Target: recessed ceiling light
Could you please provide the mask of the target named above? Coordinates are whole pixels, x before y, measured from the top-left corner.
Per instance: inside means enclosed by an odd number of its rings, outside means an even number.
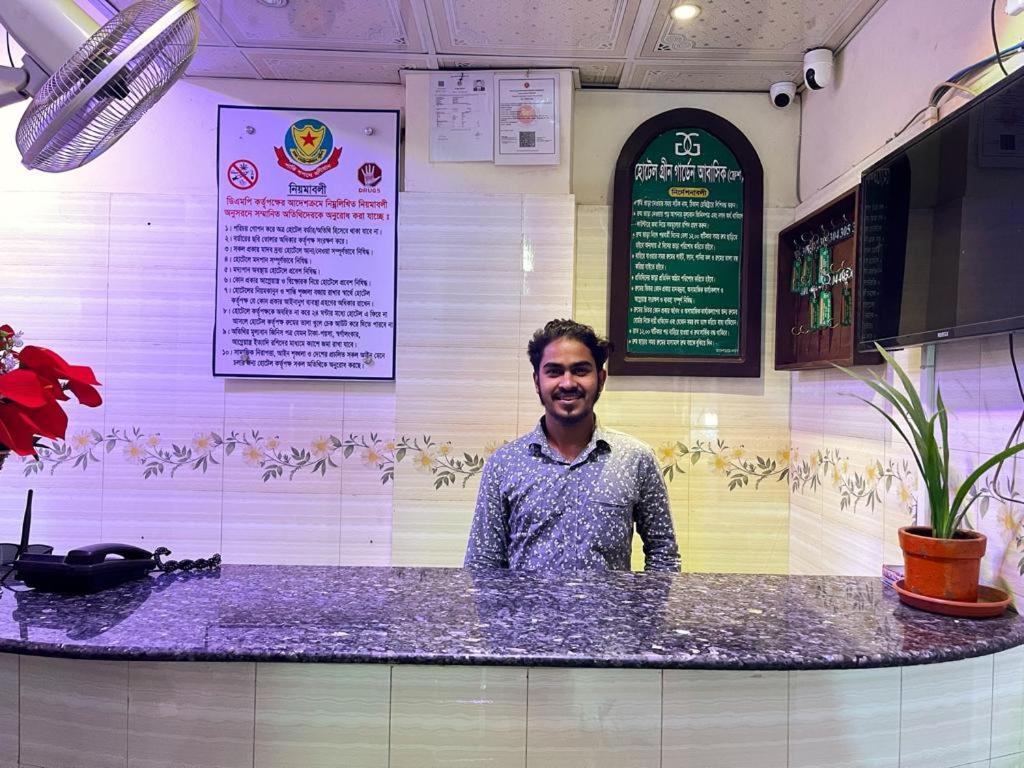
[[[275,8],[282,8],[288,5],[289,0],[257,0],[265,6]]]
[[[671,15],[674,20],[682,22],[691,20],[697,17],[701,12],[701,7],[695,3],[691,2],[680,2],[673,6],[671,11]]]

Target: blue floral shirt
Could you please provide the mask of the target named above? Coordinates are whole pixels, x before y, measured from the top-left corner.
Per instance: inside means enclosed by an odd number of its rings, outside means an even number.
[[[680,561],[665,484],[652,449],[626,434],[596,426],[589,444],[571,463],[550,447],[543,426],[543,417],[533,431],[500,448],[484,465],[464,566],[530,570],[629,569],[634,527],[642,539],[645,556],[645,570],[679,571]]]

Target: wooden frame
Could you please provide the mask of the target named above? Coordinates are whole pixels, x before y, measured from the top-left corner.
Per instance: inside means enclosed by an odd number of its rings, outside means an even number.
[[[779,235],[776,274],[775,370],[807,370],[829,368],[833,363],[845,366],[881,363],[881,356],[876,352],[856,352],[856,337],[858,318],[858,247],[859,187],[855,187],[786,228]],[[852,304],[850,325],[795,335],[792,330],[804,324],[809,308],[809,297],[794,294],[791,290],[795,244],[809,233],[813,233],[844,217],[853,225],[852,236],[833,245],[832,263],[847,266],[853,273],[849,281]],[[833,312],[842,311],[833,285]]]
[[[623,145],[617,161],[614,180],[613,223],[609,289],[609,334],[614,346],[609,363],[609,372],[614,375],[661,375],[759,377],[761,373],[761,328],[763,261],[763,167],[753,146],[738,128],[723,118],[704,110],[680,108],[654,116],[640,125]],[[626,341],[630,275],[630,249],[633,195],[633,169],[638,159],[652,141],[665,132],[676,129],[700,129],[711,134],[726,146],[735,157],[743,173],[743,214],[740,271],[739,354],[734,357],[626,354]]]

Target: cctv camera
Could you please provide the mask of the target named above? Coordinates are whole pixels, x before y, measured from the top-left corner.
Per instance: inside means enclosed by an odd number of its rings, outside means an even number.
[[[812,90],[819,90],[825,88],[831,83],[833,72],[833,53],[827,48],[816,48],[805,53],[803,61],[803,72],[806,85]]]
[[[773,83],[770,88],[770,96],[774,107],[781,109],[790,105],[795,97],[797,88],[796,83],[787,81]]]

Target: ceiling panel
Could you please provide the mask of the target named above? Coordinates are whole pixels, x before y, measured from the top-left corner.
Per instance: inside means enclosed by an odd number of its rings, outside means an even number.
[[[703,10],[696,19],[682,23],[673,21],[669,15],[674,0],[659,0],[641,53],[642,57],[671,58],[687,57],[773,60],[801,58],[805,50],[816,47],[837,47],[877,0],[769,0],[699,0]]]
[[[220,0],[202,0],[199,10],[200,20],[200,45],[221,46],[234,46],[234,42],[221,27],[217,20],[219,18]],[[123,10],[138,0],[106,0],[117,11]]]
[[[651,90],[710,91],[767,91],[772,83],[782,81],[799,81],[801,74],[801,63],[789,64],[774,62],[755,62],[694,61],[685,63],[654,62],[638,63],[633,66],[628,82],[623,85],[628,88]]]
[[[189,70],[189,75],[304,80],[399,83],[401,69],[475,68],[489,69],[571,68],[579,71],[582,86],[645,89],[759,91],[780,80],[802,81],[802,53],[813,46],[838,50],[884,0],[696,0],[703,8],[699,18],[681,25],[668,18],[673,0],[282,0],[284,8],[269,7],[261,0],[201,0],[201,48]],[[121,9],[133,0],[101,0]]]
[[[242,51],[234,47],[200,46],[196,52],[186,71],[186,75],[197,77],[251,78],[260,79],[260,75],[245,56]]]
[[[442,56],[438,58],[439,67],[447,69],[464,69],[499,70],[503,69],[526,70],[533,68],[558,69],[575,69],[579,71],[581,83],[587,85],[614,86],[618,84],[625,63],[620,60],[603,61],[586,59],[575,59],[499,57],[467,56],[454,57],[450,56]]]
[[[283,49],[245,49],[244,54],[263,78],[305,81],[350,82],[400,84],[401,69],[429,69],[427,57],[422,55],[381,55],[308,50],[298,51]]]
[[[267,7],[256,0],[220,0],[220,23],[238,46],[314,49],[340,51],[421,52],[425,49],[414,19],[409,0],[290,0],[284,8]]]
[[[623,57],[641,0],[534,0],[530,2],[509,2],[505,0],[426,0],[438,54],[500,54],[554,57],[565,56],[592,56]]]

